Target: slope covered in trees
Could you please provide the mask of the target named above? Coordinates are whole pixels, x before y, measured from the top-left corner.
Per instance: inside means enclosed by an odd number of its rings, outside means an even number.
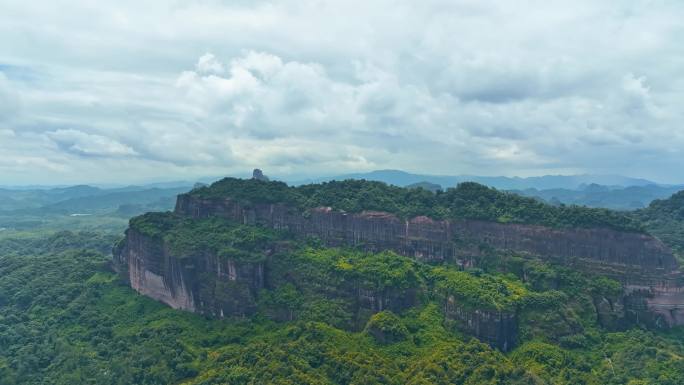
[[[260,294],[260,312],[247,319],[210,320],[195,314],[174,310],[133,292],[106,268],[110,259],[97,251],[108,246],[111,238],[67,232],[48,238],[37,238],[23,248],[14,247],[16,240],[1,240],[0,244],[0,384],[262,384],[597,384],[680,384],[684,375],[684,349],[681,331],[651,332],[632,327],[615,332],[598,325],[591,306],[593,295],[609,295],[617,288],[609,281],[589,279],[573,271],[511,256],[498,258],[488,269],[457,272],[445,267],[429,267],[392,253],[370,254],[307,245],[278,259],[275,273],[283,275],[276,285]],[[326,290],[336,282],[365,282],[376,287],[423,287],[437,283],[447,275],[444,287],[478,305],[485,303],[495,307],[521,306],[530,309],[522,313],[520,345],[506,355],[452,328],[444,318],[439,303],[429,296],[420,304],[399,312],[383,311],[370,318],[365,326],[354,327],[343,298],[334,298]],[[271,321],[268,313],[280,308],[297,313],[292,321]],[[242,240],[241,226],[226,225],[227,239]],[[292,285],[286,274],[294,274],[299,285]],[[197,226],[216,225],[209,222]]]
[[[643,223],[644,227],[651,233],[659,238],[681,254],[684,253],[684,191],[680,191],[667,199],[653,201],[647,208],[635,212],[634,216]]]
[[[640,324],[617,321],[602,304],[616,301],[623,289],[619,283],[610,279],[590,276],[519,254],[494,252],[481,256],[476,268],[462,270],[446,265],[427,265],[391,252],[369,253],[351,249],[324,248],[314,240],[293,240],[286,234],[259,227],[241,225],[217,218],[194,220],[167,213],[152,213],[133,219],[130,226],[150,236],[165,238],[177,258],[208,251],[222,258],[266,262],[270,285],[257,294],[257,312],[249,317],[218,320],[172,309],[134,292],[110,268],[109,250],[119,237],[110,231],[30,233],[0,239],[0,384],[373,384],[575,384],[604,385],[683,384],[684,372],[684,330],[645,330]],[[676,245],[681,243],[682,193],[627,218],[609,211],[553,207],[474,184],[467,184],[436,194],[420,189],[401,189],[375,182],[347,181],[294,188],[275,182],[224,180],[209,188],[199,188],[192,193],[207,197],[229,196],[247,203],[251,201],[285,202],[299,208],[330,206],[348,211],[385,210],[401,216],[428,215],[438,218],[477,218],[507,222],[539,223],[554,226],[615,226],[625,229],[639,229],[635,221],[643,220],[648,230]],[[466,308],[500,312],[517,312],[519,325],[516,348],[504,353],[472,337],[461,321],[446,318],[443,305],[449,295]],[[362,308],[348,294],[359,289],[415,295],[415,300],[374,313]],[[274,242],[282,246],[273,254],[266,254]],[[560,210],[577,213],[568,218]],[[240,196],[243,187],[252,192]]]
[[[226,178],[211,185],[193,190],[190,194],[204,198],[222,198],[229,197],[245,203],[282,203],[303,209],[324,206],[351,212],[358,212],[366,210],[386,211],[405,218],[424,215],[437,219],[477,219],[507,223],[517,223],[534,224],[555,227],[602,227],[635,232],[644,231],[640,223],[627,215],[610,210],[575,206],[551,206],[530,198],[500,191],[472,182],[461,183],[455,188],[434,192],[418,188],[403,188],[372,181],[358,180],[336,181],[291,187],[281,182],[268,182],[251,179]]]

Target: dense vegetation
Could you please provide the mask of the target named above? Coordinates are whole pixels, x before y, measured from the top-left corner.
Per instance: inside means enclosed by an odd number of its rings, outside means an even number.
[[[221,218],[214,217],[201,220],[194,220],[182,217],[170,212],[153,212],[130,219],[130,227],[145,235],[152,237],[163,237],[171,253],[178,257],[187,257],[198,254],[209,253],[225,258],[244,261],[257,261],[264,258],[264,251],[273,245],[275,241],[283,239],[283,234],[260,227],[238,225]]]
[[[634,215],[638,220],[642,221],[645,227],[651,233],[658,237],[681,254],[684,253],[684,191],[680,191],[668,199],[654,201],[645,209],[636,211]]]
[[[476,309],[481,309],[499,311],[511,311],[521,304],[528,295],[528,291],[521,285],[519,281],[509,280],[489,275],[483,275],[478,277],[468,273],[447,268],[439,268],[434,271],[437,284],[437,290],[445,296],[451,295],[457,298],[460,303]]]
[[[192,190],[191,194],[205,198],[230,197],[246,204],[255,203],[282,203],[302,209],[323,206],[327,206],[350,212],[358,212],[366,210],[386,211],[402,217],[410,217],[424,215],[440,219],[478,219],[491,221],[536,224],[557,227],[604,227],[629,231],[644,231],[639,222],[625,214],[609,210],[574,206],[551,206],[534,199],[500,191],[475,183],[468,182],[459,184],[456,188],[433,192],[420,188],[402,188],[378,182],[359,180],[336,181],[292,187],[280,182],[268,182],[251,179],[226,178],[211,185]]]
[[[109,259],[99,252],[79,249],[79,243],[90,249],[104,249],[109,239],[64,232],[58,237],[46,238],[16,250],[12,240],[0,241],[0,383],[5,384],[335,384],[629,384],[682,384],[684,376],[684,349],[681,331],[654,333],[633,328],[622,332],[611,332],[598,326],[590,304],[593,293],[612,291],[610,282],[591,285],[589,280],[573,272],[536,262],[520,265],[528,278],[524,282],[512,275],[504,276],[497,272],[463,272],[461,278],[487,284],[471,288],[475,293],[492,289],[507,297],[522,289],[529,294],[562,293],[552,305],[523,312],[524,321],[520,347],[505,355],[446,326],[439,305],[428,298],[425,303],[398,313],[387,311],[372,316],[366,325],[356,331],[335,326],[337,317],[350,317],[343,306],[335,312],[336,299],[307,303],[321,281],[302,282],[298,287],[286,283],[263,293],[265,302],[259,314],[247,320],[211,320],[189,313],[174,310],[133,292],[106,268]],[[423,271],[419,264],[388,252],[377,255],[340,250],[324,250],[310,244],[285,261],[294,273],[307,278],[354,280],[378,287],[426,285],[423,279],[444,271]],[[266,317],[272,299],[294,304],[299,297],[298,313],[295,321],[273,322]],[[506,256],[499,265],[513,266],[520,262]],[[555,279],[556,289],[546,289],[548,279]],[[499,285],[509,283],[513,288],[502,289]]]
[[[639,186],[620,187],[591,184],[578,189],[555,188],[551,189],[540,189],[508,190],[510,191],[525,196],[538,198],[555,205],[563,204],[605,208],[616,210],[634,210],[646,207],[653,201],[657,199],[664,199],[684,188],[684,186],[662,186],[654,184]]]
[[[0,234],[0,385],[11,384],[402,384],[502,384],[607,385],[684,384],[684,329],[649,331],[639,325],[597,314],[597,302],[615,302],[623,292],[620,283],[511,253],[491,252],[479,257],[477,268],[461,271],[449,266],[429,266],[391,252],[367,253],[349,249],[325,249],[314,240],[294,241],[285,234],[262,228],[234,224],[218,218],[191,220],[168,213],[152,213],[133,219],[130,226],[147,235],[162,238],[179,259],[202,252],[247,261],[263,260],[267,253],[271,285],[258,293],[258,312],[249,318],[214,320],[172,309],[134,292],[109,269],[109,249],[121,237],[122,219],[96,215],[67,222],[62,219]],[[275,182],[228,180],[192,192],[207,197],[228,195],[244,202],[286,202],[300,208],[324,205],[350,211],[387,210],[403,217],[422,214],[440,218],[476,218],[509,222],[538,223],[553,226],[604,226],[638,231],[642,220],[648,230],[675,247],[684,247],[684,192],[626,217],[609,211],[550,206],[470,183],[439,193],[362,181],[335,182],[294,188]],[[517,348],[504,354],[471,337],[460,324],[444,320],[443,302],[446,295],[454,296],[464,307],[518,313],[520,328]],[[373,315],[349,294],[361,291],[395,296],[393,305]],[[250,193],[233,194],[243,183]]]
[[[130,186],[124,188],[104,189],[88,186],[74,186],[65,188],[41,189],[0,189],[0,238],[33,238],[37,234],[55,234],[65,230],[118,234],[124,231],[131,216],[151,211],[171,210],[174,206],[176,194],[186,191],[191,187],[163,188]]]

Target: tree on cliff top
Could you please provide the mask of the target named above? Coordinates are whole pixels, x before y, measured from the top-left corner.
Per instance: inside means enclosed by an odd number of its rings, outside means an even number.
[[[336,181],[292,187],[282,182],[251,179],[225,178],[209,186],[194,190],[189,194],[203,198],[232,198],[245,204],[280,203],[303,210],[322,206],[349,212],[374,211],[385,211],[403,218],[408,218],[423,215],[436,219],[477,219],[505,223],[532,224],[564,228],[581,227],[586,228],[601,227],[624,231],[644,232],[640,222],[625,213],[604,209],[575,206],[552,206],[537,200],[498,190],[473,182],[465,182],[447,190],[432,192],[424,189],[402,188],[375,181],[357,180]]]
[[[684,253],[684,191],[680,191],[667,199],[657,200],[653,201],[647,208],[636,211],[634,215],[637,219],[643,222],[645,227],[648,231],[661,239],[670,246],[681,254]]]

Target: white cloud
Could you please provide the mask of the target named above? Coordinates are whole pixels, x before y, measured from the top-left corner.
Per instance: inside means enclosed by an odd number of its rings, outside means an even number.
[[[206,74],[222,74],[225,70],[223,64],[218,61],[212,53],[206,53],[199,58],[197,63],[196,68],[199,73]]]
[[[47,137],[49,138],[66,151],[81,155],[92,156],[125,156],[136,155],[136,152],[130,147],[108,137],[100,135],[89,134],[81,131],[70,129],[61,129],[46,133]]]
[[[280,57],[270,54],[259,52],[249,51],[247,54],[233,61],[233,66],[239,68],[243,68],[256,74],[261,78],[267,80],[283,68],[283,62]]]
[[[675,2],[606,4],[585,0],[568,5],[555,2],[461,1],[333,1],[233,2],[206,1],[183,3],[125,1],[90,6],[59,0],[37,8],[18,1],[7,2],[0,17],[0,129],[15,133],[11,139],[0,131],[0,151],[16,159],[23,159],[17,147],[62,168],[58,178],[120,178],[113,169],[124,163],[135,176],[179,178],[234,173],[260,165],[269,173],[330,174],[376,168],[402,168],[419,172],[524,175],[566,172],[615,172],[678,182],[682,164],[684,81],[679,74],[684,61],[680,40],[684,5]],[[29,175],[38,180],[50,176],[26,161],[6,178]]]
[[[8,120],[16,116],[19,111],[19,96],[13,89],[10,83],[4,73],[0,71],[0,122]]]
[[[350,123],[356,115],[353,108],[355,87],[345,82],[339,82],[329,78],[322,66],[316,63],[284,62],[280,57],[267,53],[250,51],[230,61],[227,77],[190,71],[184,71],[176,81],[176,86],[185,92],[186,102],[195,105],[197,110],[203,111],[202,116],[219,122],[204,122],[209,125],[220,125],[227,129],[233,128],[236,135],[259,136],[264,137],[287,136],[323,130],[331,124],[338,126],[343,123]]]

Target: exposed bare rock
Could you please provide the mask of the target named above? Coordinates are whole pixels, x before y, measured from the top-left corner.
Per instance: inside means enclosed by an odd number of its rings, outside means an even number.
[[[645,234],[620,232],[608,229],[556,229],[537,225],[507,224],[474,220],[440,221],[421,216],[404,221],[391,214],[383,212],[346,213],[323,207],[301,212],[297,209],[278,204],[254,204],[245,206],[231,199],[203,199],[184,194],[177,198],[176,213],[197,218],[221,216],[246,224],[259,224],[278,229],[285,229],[301,235],[318,237],[330,245],[362,245],[370,251],[389,249],[422,261],[451,261],[462,265],[469,263],[468,258],[480,254],[483,247],[489,246],[495,248],[530,253],[569,264],[582,260],[588,268],[594,269],[606,265],[608,269],[635,269],[651,271],[658,274],[677,271],[678,265],[671,251],[657,239]]]
[[[479,339],[503,351],[508,351],[515,347],[517,340],[517,334],[518,326],[516,314],[511,312],[491,311],[489,310],[469,308],[459,303],[457,299],[453,296],[448,296],[444,304],[444,310],[445,318],[449,321],[458,321],[457,324],[462,331],[473,335]]]
[[[193,218],[223,217],[246,225],[259,225],[290,232],[301,237],[316,237],[329,246],[354,246],[370,252],[389,250],[429,263],[447,262],[465,267],[473,266],[478,258],[495,249],[505,250],[532,255],[589,273],[609,276],[622,282],[627,294],[620,298],[596,297],[594,303],[598,323],[610,328],[616,328],[626,320],[661,327],[684,324],[684,280],[672,251],[657,239],[645,234],[624,232],[608,229],[562,229],[533,225],[499,223],[476,220],[435,220],[425,216],[403,219],[386,212],[371,211],[349,213],[325,207],[303,210],[282,204],[253,203],[245,204],[229,198],[203,198],[190,194],[183,194],[178,197],[175,210],[176,214]],[[265,262],[249,262],[221,259],[208,252],[182,256],[172,255],[163,239],[143,235],[134,229],[129,229],[125,240],[114,254],[114,264],[136,291],[176,308],[219,317],[250,315],[255,311],[257,291],[268,286]],[[515,311],[494,311],[466,306],[448,295],[443,302],[445,318],[463,330],[504,351],[513,348],[517,338],[517,316]],[[385,310],[399,311],[418,304],[418,288],[395,290],[391,288],[380,291],[350,281],[346,287],[328,287],[323,295],[351,299],[359,322],[365,322],[370,315]],[[255,178],[263,178],[263,173],[255,171]],[[293,318],[290,311],[285,318]]]
[[[391,250],[424,262],[449,262],[464,266],[471,266],[474,259],[489,248],[509,250],[536,255],[544,259],[567,265],[587,273],[607,275],[620,281],[627,287],[638,286],[651,297],[646,305],[650,311],[662,315],[659,322],[666,325],[684,324],[684,317],[679,307],[684,305],[684,297],[679,294],[684,286],[678,264],[671,250],[657,239],[647,234],[623,232],[609,229],[560,229],[534,225],[496,223],[476,220],[435,220],[422,216],[404,220],[385,212],[346,213],[323,207],[302,211],[280,204],[253,204],[247,206],[228,198],[204,199],[187,194],[178,196],[176,213],[196,218],[222,216],[246,224],[258,224],[278,229],[288,230],[298,235],[318,237],[329,246],[355,245],[370,251]]]
[[[255,309],[255,297],[258,291],[264,287],[264,267],[262,262],[242,262],[221,259],[209,253],[180,257],[171,255],[162,238],[149,237],[130,228],[126,233],[126,239],[120,250],[115,253],[115,265],[121,274],[129,281],[132,288],[142,294],[167,304],[171,307],[219,317],[251,315]]]
[[[261,170],[257,168],[253,170],[253,174],[252,178],[258,180],[265,181],[269,181],[269,178],[265,175],[263,174],[262,170]]]

